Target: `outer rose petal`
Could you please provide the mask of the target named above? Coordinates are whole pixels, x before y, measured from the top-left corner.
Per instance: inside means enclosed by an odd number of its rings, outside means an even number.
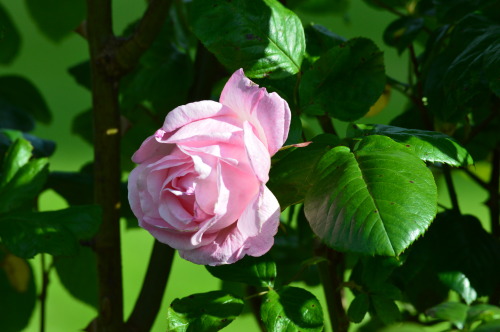
[[[156,157],[162,157],[168,155],[173,151],[174,145],[160,144],[155,138],[155,136],[150,136],[144,141],[140,147],[134,154],[132,157],[132,161],[135,163],[140,164],[151,158]]]
[[[270,154],[273,155],[282,147],[287,138],[290,124],[291,116],[290,110],[287,102],[276,93],[267,93],[266,88],[261,88],[246,77],[242,69],[240,69],[234,73],[226,84],[221,94],[220,101],[223,105],[227,106],[238,113],[242,119],[248,119],[256,129],[259,137],[267,147]]]
[[[239,229],[242,233],[253,237],[258,235],[263,232],[263,225],[270,220],[279,221],[280,206],[277,200],[270,190],[264,185],[262,185],[259,195],[254,200],[252,204],[249,204],[240,217],[237,223]]]
[[[212,101],[207,100],[203,101],[195,102],[180,106],[169,112],[165,119],[162,129],[166,132],[172,132],[192,122],[204,119],[231,114],[231,110],[224,108],[222,104]]]
[[[254,236],[250,236],[239,229],[238,225],[234,224],[218,232],[216,237],[212,243],[197,248],[192,250],[180,250],[179,253],[181,257],[198,264],[210,265],[214,266],[218,265],[235,263],[246,255],[250,255],[256,257],[261,256],[268,252],[274,243],[274,236],[278,230],[280,210],[278,204],[278,209],[272,212],[273,208],[263,208],[261,217],[263,222],[261,232]],[[272,202],[268,205],[273,205],[272,200],[277,201],[269,190],[269,195],[262,201],[267,200]]]

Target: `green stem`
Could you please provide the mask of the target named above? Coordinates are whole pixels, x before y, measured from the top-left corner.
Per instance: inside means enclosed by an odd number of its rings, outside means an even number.
[[[458,200],[457,194],[455,188],[451,174],[451,170],[449,166],[447,165],[443,165],[443,175],[444,173],[445,180],[452,205],[452,210],[460,214],[460,210]]]
[[[133,310],[126,324],[127,331],[134,332],[149,332],[158,314],[168,281],[173,261],[175,250],[166,245],[155,240],[147,271],[145,278],[142,284],[142,288]]]
[[[48,287],[50,282],[49,275],[52,265],[47,268],[45,259],[47,254],[41,253],[40,258],[41,256],[41,262],[42,280],[41,291],[39,296],[40,304],[40,332],[45,332],[46,320],[46,307],[47,293]]]
[[[345,269],[344,262],[344,255],[341,253],[323,245],[317,250],[317,254],[324,257],[329,261],[318,264],[321,282],[322,282],[330,319],[331,323],[332,332],[347,332],[349,328],[349,321],[342,303],[343,294],[342,293],[343,278]]]

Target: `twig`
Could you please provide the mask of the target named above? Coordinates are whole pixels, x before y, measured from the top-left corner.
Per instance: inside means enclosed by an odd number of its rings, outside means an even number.
[[[42,253],[40,254],[41,260],[42,282],[40,296],[39,294],[40,306],[40,332],[45,332],[46,320],[46,306],[47,292],[50,281],[49,276],[51,270],[53,266],[52,262],[47,268],[45,259],[47,254]]]
[[[322,115],[317,117],[320,125],[324,132],[327,133],[337,135],[336,131],[333,125],[332,121],[330,117],[326,115]]]
[[[410,59],[412,66],[414,74],[415,72],[416,81],[415,85],[416,85],[415,97],[410,97],[410,98],[420,111],[421,117],[423,122],[427,129],[433,131],[434,127],[430,117],[427,109],[422,100],[423,96],[423,90],[421,78],[421,73],[420,73],[418,60],[412,43],[408,47],[410,55]]]
[[[487,204],[489,208],[490,214],[490,220],[492,233],[496,238],[500,238],[500,225],[499,221],[500,213],[500,144],[497,144],[493,151],[492,158],[492,167],[490,179],[489,184],[489,198]]]
[[[406,15],[387,5],[381,1],[376,0],[372,0],[372,2],[376,4],[378,6],[396,15],[401,17],[405,17]]]
[[[326,258],[329,262],[323,262],[318,265],[321,281],[322,282],[332,329],[333,332],[347,332],[349,328],[349,321],[342,303],[342,290],[344,270],[344,255],[323,245],[317,250],[317,254]]]
[[[153,0],[150,1],[147,9],[137,27],[133,35],[123,41],[116,49],[116,62],[124,73],[126,73],[135,67],[143,53],[149,48],[159,33],[168,15],[169,9],[172,3],[172,0]]]
[[[126,324],[127,331],[132,332],[149,332],[159,311],[171,270],[175,250],[166,245],[155,240],[146,275],[142,284],[142,288],[133,310]]]
[[[448,192],[450,197],[450,200],[452,204],[452,210],[460,214],[460,210],[456,191],[452,180],[450,167],[447,165],[443,165],[443,172],[445,179],[447,187]]]

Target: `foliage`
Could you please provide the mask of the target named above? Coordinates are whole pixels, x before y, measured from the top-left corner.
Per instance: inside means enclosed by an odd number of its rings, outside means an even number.
[[[119,181],[133,168],[130,157],[144,139],[161,126],[165,116],[176,106],[203,99],[218,99],[223,80],[240,67],[251,80],[287,99],[292,115],[288,144],[273,157],[268,185],[284,211],[273,249],[261,257],[246,257],[231,265],[206,268],[212,276],[243,291],[212,290],[173,300],[161,325],[169,331],[218,331],[251,310],[263,331],[348,331],[424,331],[439,323],[442,331],[500,331],[500,110],[500,4],[492,0],[365,0],[372,10],[383,10],[395,16],[386,25],[382,40],[408,61],[408,80],[403,82],[390,76],[391,63],[385,61],[379,44],[364,36],[349,39],[308,20],[325,14],[349,16],[349,0],[235,0],[151,1],[142,19],[113,34],[111,24],[111,1],[25,1],[35,26],[52,42],[63,43],[68,35],[77,32],[89,43],[90,58],[69,68],[67,73],[93,96],[93,109],[82,112],[73,119],[71,131],[96,149],[95,161],[72,173],[48,168],[58,142],[32,135],[37,123],[48,124],[64,110],[52,110],[32,79],[14,74],[0,74],[0,302],[0,331],[23,331],[32,316],[36,301],[44,302],[49,289],[48,278],[55,270],[68,292],[78,300],[99,309],[106,318],[96,320],[97,330],[149,331],[156,315],[168,278],[172,254],[165,246],[153,253],[144,284],[130,319],[122,320],[120,260],[120,216],[135,228],[136,221],[127,205],[126,184]],[[462,213],[452,174],[468,175],[486,194],[490,220]],[[16,16],[0,3],[0,66],[13,64],[22,51]],[[367,113],[384,111],[392,90],[406,97],[406,105],[399,105],[401,113],[386,124],[367,124]],[[57,211],[38,211],[38,197],[46,190],[54,190],[66,200],[68,207]],[[42,257],[42,284],[36,284],[31,263],[32,257]],[[326,302],[317,299],[308,287],[322,283]],[[474,163],[490,167],[487,178],[476,175]],[[448,193],[451,207],[437,201],[440,189]],[[345,136],[335,128],[348,126]],[[135,312],[142,313],[143,320],[134,320]]]

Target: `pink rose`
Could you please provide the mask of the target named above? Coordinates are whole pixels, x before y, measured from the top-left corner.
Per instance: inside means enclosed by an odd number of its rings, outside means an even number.
[[[216,265],[233,263],[247,255],[262,256],[272,247],[279,223],[280,207],[275,197],[266,186],[270,168],[270,159],[282,146],[287,138],[291,117],[288,103],[275,93],[270,93],[249,80],[240,69],[234,73],[225,86],[219,101],[200,101],[177,107],[168,114],[162,128],[145,140],[132,159],[138,166],[131,172],[128,185],[130,205],[141,226],[147,230],[160,241],[178,250],[182,257],[198,264]]]

